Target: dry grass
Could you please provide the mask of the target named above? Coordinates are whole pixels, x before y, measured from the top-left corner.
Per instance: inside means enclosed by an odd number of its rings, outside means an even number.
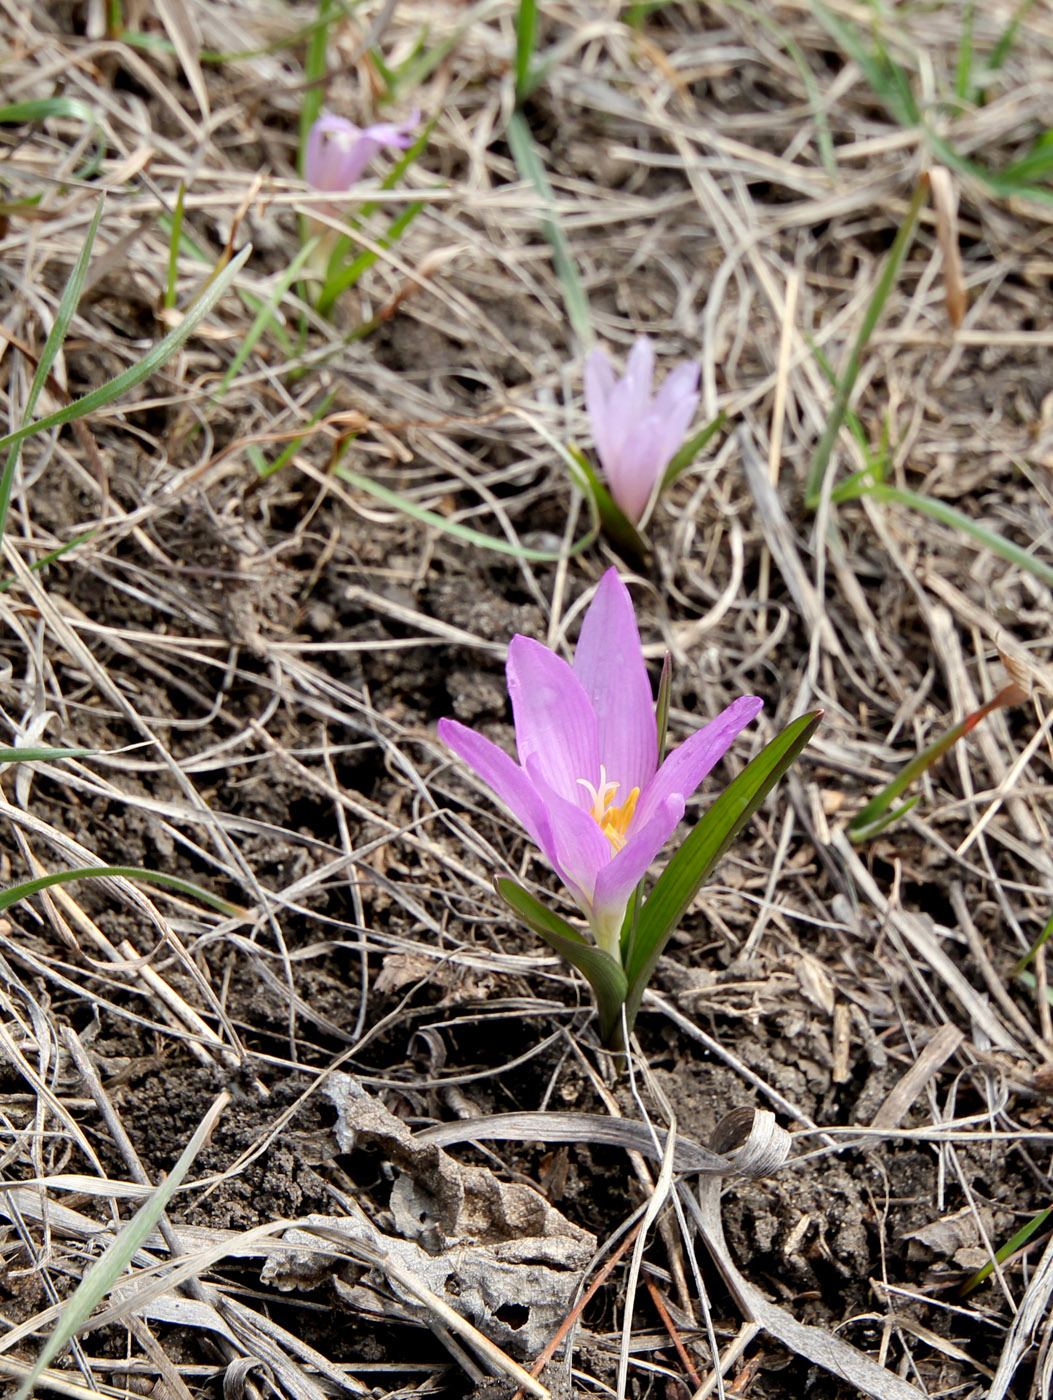
[[[1049,123],[1053,21],[1044,5],[1027,10],[998,70],[980,71],[1015,12],[1007,2],[975,6],[973,46],[983,101],[955,100],[964,6],[761,5],[665,5],[635,28],[613,3],[542,7],[543,80],[525,107],[599,337],[621,356],[640,330],[655,336],[661,360],[700,359],[705,422],[724,410],[731,430],[658,509],[651,571],[633,577],[649,657],[673,652],[676,735],[747,689],[765,695],[764,739],[808,706],[827,710],[821,734],[709,889],[644,1008],[637,1097],[611,1088],[577,978],[508,923],[490,888],[498,869],[552,887],[517,833],[435,740],[434,720],[450,710],[507,741],[500,663],[513,631],[565,646],[608,555],[568,552],[589,522],[552,442],[587,442],[580,365],[536,197],[508,154],[516,4],[361,3],[329,31],[327,106],[365,122],[382,85],[371,47],[395,70],[420,47],[436,59],[384,114],[419,108],[437,124],[406,181],[425,209],[325,320],[292,287],[244,363],[227,372],[323,202],[294,173],[309,7],[175,1],[125,10],[126,34],[110,34],[103,0],[75,6],[6,6],[0,103],[62,97],[89,104],[95,125],[66,114],[1,125],[0,384],[8,428],[20,425],[37,360],[102,193],[107,202],[82,301],[37,413],[48,412],[142,359],[229,249],[254,244],[233,293],[162,370],[118,403],[25,446],[4,543],[0,743],[91,745],[99,756],[6,769],[0,859],[6,880],[102,862],[151,866],[197,881],[237,906],[230,917],[124,878],[69,885],[15,905],[0,928],[1,1371],[22,1377],[51,1321],[115,1226],[171,1166],[224,1084],[236,1094],[197,1172],[48,1384],[59,1393],[188,1395],[220,1372],[234,1394],[427,1393],[505,1366],[408,1288],[391,1172],[433,1196],[465,1189],[459,1171],[402,1136],[405,1125],[513,1108],[664,1114],[698,1139],[735,1103],[772,1108],[798,1137],[797,1157],[769,1182],[731,1188],[724,1220],[741,1275],[725,1295],[685,1243],[715,1225],[669,1216],[648,1255],[668,1322],[641,1300],[625,1328],[630,1384],[710,1393],[712,1343],[737,1390],[779,1397],[806,1384],[806,1357],[878,1393],[1050,1394],[1048,1230],[962,1298],[956,1286],[1049,1202],[1051,1018],[1043,950],[1028,982],[1012,975],[1053,909],[1050,586],[940,521],[868,499],[804,510],[807,469],[836,399],[820,359],[843,365],[921,173],[938,163],[943,226],[928,206],[861,364],[853,404],[873,453],[887,435],[889,480],[957,508],[1046,562],[1053,559],[1049,184],[1011,194],[990,177],[1026,155]],[[477,1158],[502,1190],[535,1177],[577,1230],[612,1248],[658,1168],[526,1147]],[[999,651],[1035,684],[1028,704],[992,716],[923,781],[922,803],[892,832],[856,850],[844,822],[914,752],[1005,684]],[[615,1387],[623,1287],[615,1270],[571,1333],[564,1361],[583,1391]],[[900,120],[835,33],[878,34],[910,78],[926,127]],[[363,1230],[355,1256],[281,1264],[282,1220]],[[521,549],[519,559],[471,547],[340,478],[336,463],[421,508]],[[948,319],[947,227],[954,198],[966,311],[957,330]],[[340,1067],[374,1096],[367,1123],[327,1100]],[[441,1219],[440,1246],[492,1247],[491,1222]],[[187,238],[167,308],[171,216],[183,181]],[[458,1364],[447,1374],[441,1348],[384,1340],[411,1321],[436,1329]],[[375,250],[405,191],[381,192],[360,241]],[[517,1331],[493,1298],[475,1318],[507,1354]],[[826,486],[867,465],[845,429]]]

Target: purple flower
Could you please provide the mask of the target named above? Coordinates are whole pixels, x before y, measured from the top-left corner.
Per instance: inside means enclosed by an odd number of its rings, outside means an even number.
[[[414,131],[420,120],[420,113],[416,110],[402,123],[378,123],[363,129],[341,116],[323,114],[311,127],[306,144],[304,170],[306,181],[317,189],[334,193],[345,192],[360,178],[373,156],[386,144],[404,150],[411,144]]]
[[[573,667],[538,641],[516,634],[509,645],[506,674],[513,709],[519,764],[486,737],[450,718],[439,721],[438,734],[488,784],[542,850],[586,915],[598,945],[617,959],[620,929],[631,894],[685,812],[685,802],[764,703],[757,697],[741,697],[658,765],[655,709],[630,595],[613,567],[603,577],[583,621]]]
[[[585,400],[596,449],[613,500],[634,524],[641,519],[671,459],[682,444],[698,404],[698,366],[690,362],[679,365],[666,378],[659,392],[652,397],[654,354],[649,337],[638,337],[629,355],[624,379],[617,380],[605,352],[597,346],[586,359],[584,374]]]

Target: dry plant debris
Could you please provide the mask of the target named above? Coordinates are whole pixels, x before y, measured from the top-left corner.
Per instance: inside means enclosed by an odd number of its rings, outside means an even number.
[[[517,3],[133,3],[4,1],[0,83],[0,399],[7,434],[139,367],[168,334],[174,352],[116,399],[22,443],[4,528],[0,628],[0,746],[90,748],[94,755],[8,764],[0,775],[0,873],[6,886],[87,866],[152,868],[211,892],[224,907],[124,875],[54,885],[8,906],[0,923],[0,1374],[21,1381],[80,1282],[228,1094],[216,1127],[152,1231],[40,1384],[58,1395],[405,1396],[524,1385],[534,1394],[953,1395],[1049,1397],[1053,1370],[1053,1245],[1040,1213],[1049,1205],[1053,1034],[1045,945],[1052,911],[1053,384],[1049,372],[1051,10],[1044,4],[859,5],[847,0],[543,4],[517,105]],[[643,1002],[630,1083],[597,1047],[581,982],[509,920],[490,883],[505,872],[558,902],[557,882],[434,735],[445,714],[510,743],[501,665],[514,632],[567,649],[595,584],[612,562],[630,581],[650,660],[673,653],[672,733],[677,742],[744,690],[766,699],[757,745],[809,706],[827,711],[820,734],[700,895]],[[621,363],[639,333],[652,336],[660,368],[697,360],[702,423],[726,415],[725,431],[664,496],[633,568],[596,540],[559,448],[590,445],[582,389],[586,329]],[[391,152],[379,156],[352,241],[364,270],[323,315],[295,263],[310,221],[345,226],[296,172],[302,110],[314,98],[361,126],[420,113],[427,144],[390,189]],[[793,1155],[764,1180],[678,1176],[676,1142],[707,1145],[727,1110],[773,1113],[794,1138]],[[988,717],[920,780],[917,807],[863,847],[847,840],[846,823],[916,752],[1014,681],[1030,698]],[[544,1138],[542,1114],[634,1119],[635,1139]],[[98,229],[74,312],[43,382],[36,375],[96,214]],[[201,323],[175,345],[207,279],[236,253],[246,257]],[[547,196],[516,167],[514,114],[543,165]],[[839,416],[815,511],[805,505],[818,443]],[[880,307],[874,292],[911,208],[918,217]],[[470,1126],[524,1114],[519,1136],[475,1139]],[[443,1150],[421,1132],[441,1125],[475,1146]],[[883,473],[884,492],[844,489],[854,472]]]

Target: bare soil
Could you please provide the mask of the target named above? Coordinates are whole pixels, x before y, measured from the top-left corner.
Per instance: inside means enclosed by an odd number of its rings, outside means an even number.
[[[32,1320],[71,1293],[113,1226],[172,1168],[220,1093],[231,1097],[167,1213],[186,1253],[222,1245],[193,1275],[234,1332],[225,1338],[190,1310],[184,1283],[84,1332],[48,1375],[67,1394],[285,1393],[512,1393],[510,1373],[448,1350],[436,1314],[362,1259],[283,1263],[278,1226],[325,1216],[406,1239],[403,1196],[425,1201],[414,1240],[424,1256],[504,1280],[478,1313],[465,1272],[451,1274],[443,1298],[528,1369],[537,1355],[531,1308],[570,1309],[594,1241],[602,1257],[650,1189],[621,1147],[530,1138],[450,1148],[459,1167],[399,1136],[444,1121],[517,1111],[653,1117],[703,1145],[731,1109],[770,1109],[794,1137],[791,1158],[769,1178],[725,1180],[721,1215],[741,1275],[800,1321],[839,1337],[924,1394],[981,1394],[1001,1365],[1017,1397],[1049,1393],[1045,1225],[971,1288],[974,1273],[1050,1203],[1048,1108],[1053,1044],[1043,950],[1017,975],[1053,904],[1048,696],[1053,602],[1048,582],[944,520],[869,498],[804,507],[806,471],[836,397],[820,361],[843,367],[916,184],[946,141],[970,159],[952,172],[968,312],[956,329],[943,300],[952,277],[928,203],[862,362],[853,407],[872,455],[887,447],[889,482],[955,508],[1052,566],[1049,199],[1000,196],[975,171],[1010,167],[1048,123],[1053,29],[1045,6],[1029,10],[981,100],[951,106],[962,7],[860,11],[845,5],[664,5],[635,22],[614,4],[541,7],[542,82],[524,107],[599,337],[620,361],[638,332],[654,334],[663,371],[689,355],[703,364],[701,422],[725,411],[726,430],[657,507],[646,561],[618,557],[600,539],[573,553],[590,520],[553,441],[590,445],[581,397],[582,346],[570,326],[535,190],[518,176],[507,139],[516,6],[359,5],[330,23],[326,105],[362,122],[419,107],[435,129],[405,180],[426,208],[324,321],[295,284],[275,290],[319,201],[295,176],[308,6],[15,6],[0,101],[78,97],[96,117],[0,113],[0,376],[9,426],[21,423],[33,372],[101,192],[108,197],[84,292],[36,416],[92,390],[140,360],[178,318],[229,245],[254,249],[232,292],[171,360],[111,406],[25,444],[6,525],[0,616],[0,743],[93,750],[2,770],[0,873],[6,883],[84,866],[139,867],[192,882],[227,908],[140,879],[81,879],[12,904],[0,926],[1,1372],[18,1381],[53,1323]],[[590,589],[613,561],[631,583],[653,676],[673,653],[672,736],[677,741],[741,693],[760,694],[766,708],[689,808],[689,821],[793,715],[823,707],[820,733],[723,862],[670,945],[639,1018],[631,1084],[596,1042],[587,986],[510,918],[490,882],[510,872],[572,914],[538,852],[435,737],[436,720],[452,714],[514,751],[503,654],[517,632],[569,649]],[[713,1366],[705,1307],[721,1349],[741,1333],[743,1309],[710,1257],[669,1215],[650,1235],[628,1333],[631,1394],[700,1395]],[[846,821],[914,754],[1007,683],[1003,659],[1034,688],[1028,701],[993,713],[919,781],[920,804],[887,832],[853,849]],[[629,1256],[600,1287],[542,1381],[558,1394],[617,1390]],[[727,1357],[724,1382],[735,1395],[827,1397],[862,1388],[762,1329]],[[845,43],[843,27],[890,50],[914,80],[926,121],[898,123]],[[376,51],[395,69],[420,45],[436,62],[385,106]],[[183,179],[188,237],[167,310],[170,215]],[[1012,12],[995,4],[970,13],[985,63]],[[281,313],[226,385],[223,378],[268,297]],[[829,467],[840,483],[866,461],[847,427]],[[402,496],[408,514],[340,476],[341,466]],[[457,1215],[488,1173],[493,1217]],[[434,518],[518,548],[519,558],[461,539]],[[378,240],[403,189],[365,218],[364,238]],[[772,485],[763,497],[745,475],[752,450]],[[158,1235],[131,1273],[170,1256]],[[340,1074],[366,1096],[340,1107]]]

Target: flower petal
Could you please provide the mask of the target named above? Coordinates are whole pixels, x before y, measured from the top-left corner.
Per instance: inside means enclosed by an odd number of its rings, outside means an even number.
[[[345,192],[361,177],[369,163],[383,145],[393,145],[405,149],[411,142],[413,130],[419,122],[419,112],[415,110],[406,121],[398,123],[378,123],[363,129],[345,118],[329,113],[321,115],[309,131],[304,158],[304,171],[307,182],[318,189],[329,192]]]
[[[678,793],[664,798],[649,820],[642,827],[638,827],[623,849],[600,871],[596,882],[594,898],[594,916],[598,925],[607,930],[613,925],[620,929],[627,905],[633,891],[673,832],[685,812],[684,798]]]
[[[677,366],[669,372],[654,399],[652,408],[664,419],[674,412],[683,412],[683,407],[688,401],[692,401],[692,415],[698,399],[697,389],[701,370],[696,362],[688,361]]]
[[[406,150],[412,142],[413,136],[420,121],[420,110],[415,108],[404,121],[396,122],[375,123],[366,128],[363,133],[380,145],[389,145]]]
[[[587,792],[577,779],[598,783],[600,758],[596,715],[582,686],[567,662],[537,641],[516,634],[509,647],[506,674],[509,694],[512,702],[519,759],[524,769],[540,776],[550,788],[577,807],[588,808],[591,803]]]
[[[614,800],[618,806],[627,799],[633,786],[642,790],[655,774],[657,763],[657,735],[653,696],[644,661],[631,596],[614,567],[604,574],[584,618],[576,650],[573,669],[595,713],[598,725],[599,760],[605,767],[607,779],[621,785]]]
[[[524,828],[533,841],[552,859],[551,851],[554,847],[548,814],[544,802],[527,775],[505,751],[484,736],[455,720],[443,717],[438,723],[437,730],[440,739],[466,762],[491,789]]]
[[[691,796],[703,779],[724,754],[739,733],[762,709],[763,701],[756,696],[741,697],[693,735],[667,758],[639,799],[632,828],[634,832],[638,823],[646,825],[671,795],[678,794],[685,798]]]
[[[536,757],[529,761],[528,776],[544,802],[550,826],[551,850],[546,847],[546,853],[557,872],[579,900],[584,911],[589,916],[599,873],[612,861],[612,851],[609,841],[591,814],[564,798],[545,782]]]
[[[584,368],[585,401],[596,452],[606,473],[615,443],[611,435],[609,410],[611,398],[615,390],[616,382],[613,369],[603,349],[597,346],[587,357]]]
[[[636,416],[642,415],[650,406],[654,366],[654,350],[649,337],[641,335],[634,343],[627,360],[625,376],[620,385],[623,397],[635,412]]]
[[[652,414],[648,414],[631,424],[626,424],[611,468],[607,472],[608,485],[613,499],[634,524],[640,520],[652,495],[656,482],[673,454],[667,448],[669,435],[665,424],[659,424]]]

